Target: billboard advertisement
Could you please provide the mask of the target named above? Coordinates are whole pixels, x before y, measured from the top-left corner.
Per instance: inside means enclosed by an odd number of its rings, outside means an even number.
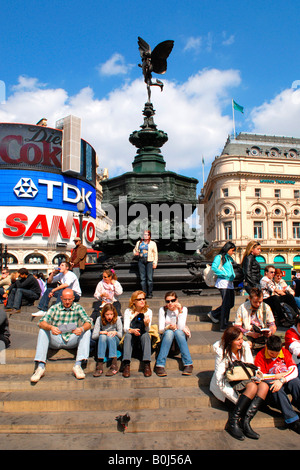
[[[57,243],[72,244],[75,236],[79,236],[79,220],[76,213],[60,210],[26,207],[22,207],[1,207],[1,215],[0,219],[1,229],[1,242],[7,244],[12,249],[14,244],[18,248],[24,249],[26,246],[55,249]],[[83,241],[88,245],[94,241],[96,233],[95,220],[91,218],[83,218]]]

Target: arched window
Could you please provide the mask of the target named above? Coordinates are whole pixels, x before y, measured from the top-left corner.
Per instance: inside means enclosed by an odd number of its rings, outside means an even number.
[[[9,253],[7,253],[6,257],[7,261],[7,265],[14,264],[18,264],[18,259],[13,254]],[[3,256],[2,258],[2,262],[4,266],[5,265],[5,261]]]
[[[24,263],[27,264],[45,264],[45,257],[42,255],[37,253],[33,253],[28,255],[27,255],[24,260]]]
[[[264,257],[262,256],[256,256],[256,261],[257,259],[258,263],[265,263],[266,261]]]
[[[274,263],[285,263],[285,258],[283,256],[279,255],[277,255],[274,259]]]
[[[64,254],[58,254],[53,258],[52,263],[52,264],[56,265],[60,265],[62,262],[67,261],[68,261],[67,256]]]

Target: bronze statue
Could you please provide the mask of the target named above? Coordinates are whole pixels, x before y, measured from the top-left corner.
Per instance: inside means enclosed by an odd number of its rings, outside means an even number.
[[[167,60],[173,48],[174,42],[173,40],[167,40],[158,44],[151,53],[150,47],[148,43],[142,39],[143,38],[138,37],[138,44],[140,53],[142,60],[142,64],[137,64],[143,69],[144,80],[147,85],[148,97],[148,101],[150,104],[151,93],[150,86],[159,86],[163,90],[163,83],[159,80],[157,78],[155,83],[152,82],[152,72],[159,74],[164,74],[167,69]]]

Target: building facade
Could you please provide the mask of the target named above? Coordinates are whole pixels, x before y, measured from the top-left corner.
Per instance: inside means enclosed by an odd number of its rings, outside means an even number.
[[[256,239],[262,244],[262,256],[259,260],[263,263],[272,264],[277,262],[290,264],[293,269],[300,269],[300,139],[274,136],[241,133],[234,139],[229,137],[220,156],[216,157],[212,164],[208,177],[199,199],[199,203],[204,205],[204,223],[205,239],[210,243],[204,254],[211,259],[229,239],[236,244],[237,250],[236,260],[240,262],[245,248],[250,240]]]
[[[79,118],[68,116],[57,123],[56,128],[48,128],[45,120],[41,120],[38,125],[6,123],[0,123],[0,171],[1,179],[0,204],[1,208],[0,219],[0,241],[2,248],[2,261],[12,270],[23,267],[46,274],[63,259],[68,259],[74,245],[73,238],[82,234],[83,243],[90,247],[99,234],[107,225],[105,214],[101,209],[102,190],[97,170],[98,163],[96,152],[90,144],[81,138],[81,122]],[[83,209],[80,213],[76,204],[83,201]]]

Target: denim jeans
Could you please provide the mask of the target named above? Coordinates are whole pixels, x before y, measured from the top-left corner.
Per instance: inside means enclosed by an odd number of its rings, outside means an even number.
[[[99,336],[98,347],[98,358],[100,359],[104,359],[106,353],[107,347],[108,349],[108,355],[109,359],[114,358],[112,357],[117,357],[117,350],[120,340],[117,336],[111,337],[104,334],[100,334]]]
[[[5,307],[9,308],[20,309],[22,304],[22,299],[24,298],[28,301],[33,303],[34,301],[39,299],[39,294],[38,294],[33,291],[25,289],[19,288],[15,288],[17,289],[12,289],[8,297],[7,306]]]
[[[289,399],[288,394],[292,395],[292,401],[294,406],[300,409],[300,381],[299,377],[295,377],[297,378],[291,380],[284,384],[278,392],[269,392],[267,398],[271,404],[282,411],[284,419],[286,423],[291,423],[299,419],[298,413],[294,410],[292,405]]]
[[[68,341],[65,341],[61,335],[54,335],[49,331],[40,328],[38,336],[36,352],[34,360],[38,362],[42,362],[46,363],[48,351],[49,347],[53,349],[72,349],[77,347],[76,361],[80,361],[88,359],[89,355],[91,330],[84,331],[80,336],[73,334],[72,333]]]
[[[48,310],[49,300],[50,302],[49,293],[54,289],[50,288],[47,288],[44,293],[39,303],[38,308],[43,311],[47,311]],[[56,299],[56,303],[59,303],[61,301],[61,297],[63,290],[64,289],[59,290],[54,292],[54,296],[57,300]],[[73,300],[76,302],[78,302],[80,300],[80,296],[76,293],[73,291],[75,299]]]
[[[174,338],[175,339],[180,350],[181,354],[182,361],[185,366],[192,365],[192,359],[189,350],[185,333],[181,330],[166,330],[163,334],[159,353],[156,362],[156,367],[164,367],[166,363],[166,360],[170,350]]]
[[[141,287],[143,291],[144,292],[149,295],[152,295],[153,287],[153,262],[144,261],[139,259],[138,264],[139,273],[140,277]]]
[[[143,353],[142,358],[143,361],[151,361],[151,341],[149,333],[146,332],[140,336],[136,336],[130,333],[126,333],[124,337],[123,354],[123,360],[130,361],[132,356],[132,351],[135,344],[140,342],[140,345]]]
[[[222,302],[221,306],[211,312],[214,318],[220,318],[220,328],[223,329],[227,328],[229,319],[230,313],[231,308],[233,308],[235,299],[235,294],[234,289],[226,289],[220,288],[219,290],[221,294],[222,298]]]

